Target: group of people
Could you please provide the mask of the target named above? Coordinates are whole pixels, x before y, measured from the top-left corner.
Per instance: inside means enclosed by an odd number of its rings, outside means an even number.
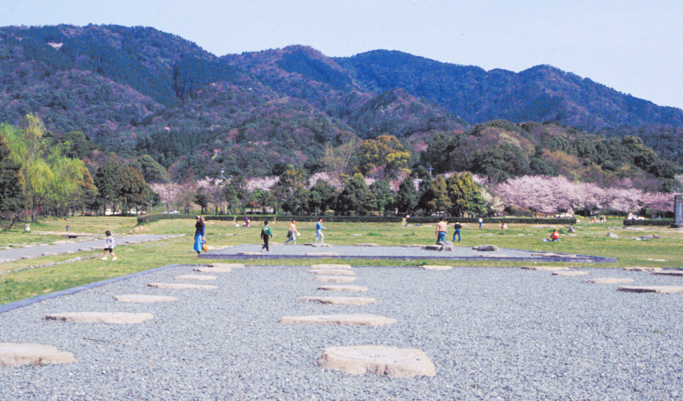
[[[445,242],[446,235],[448,230],[448,224],[443,218],[437,223],[436,230],[437,237],[436,244],[441,246],[441,250],[443,250]],[[461,232],[462,226],[459,221],[456,221],[454,225],[454,230],[453,237],[452,241],[455,242],[456,235],[458,238],[458,242],[461,242]]]
[[[205,249],[206,240],[205,239],[205,224],[203,218],[197,215],[195,227],[196,228],[194,236],[194,250],[200,256],[201,251]],[[269,241],[274,235],[269,225],[269,221],[265,219],[264,224],[261,230],[260,236],[263,242],[262,251],[270,252],[269,245]],[[291,220],[288,229],[285,245],[291,242],[296,245],[296,237],[301,235],[297,229],[295,220]],[[316,227],[316,236],[313,244],[317,244],[319,239],[322,245],[324,242],[324,235],[322,231],[326,229],[322,223],[323,219],[319,217]],[[250,222],[248,216],[245,220],[245,227],[250,227]]]
[[[198,255],[205,249],[205,224],[201,216],[197,216],[194,245],[194,249]],[[448,224],[443,218],[436,224],[436,245],[441,245],[443,251],[448,230]],[[269,241],[274,235],[269,225],[269,221],[265,220],[260,235],[263,242],[262,251],[270,252]],[[301,235],[297,229],[295,220],[291,220],[287,233],[287,238],[285,245],[291,242],[296,246],[296,238]],[[324,242],[324,235],[322,231],[326,229],[322,223],[323,219],[319,218],[315,228],[316,232],[314,243],[317,245],[319,238],[322,245]],[[458,242],[461,242],[461,231],[463,227],[458,220],[453,225],[454,230],[452,240],[454,243],[457,237]],[[547,241],[555,242],[559,240],[559,232],[555,229]],[[108,241],[105,249],[105,260],[107,249],[112,253],[113,243],[113,239],[108,240],[112,242],[110,247]],[[480,217],[478,221],[480,230],[483,222]],[[507,225],[502,222],[501,229],[507,229]],[[247,219],[244,226],[248,226],[249,222]],[[107,232],[108,238],[111,238],[110,233]]]
[[[269,245],[269,239],[274,236],[269,226],[269,220],[264,220],[264,226],[261,231],[261,237],[263,241],[262,251],[270,252]],[[289,238],[285,241],[285,245],[290,242],[296,245],[296,237],[300,236],[300,232],[296,229],[296,221],[292,219],[288,227],[287,238]],[[316,236],[313,244],[317,244],[319,239],[320,239],[322,245],[324,242],[324,235],[322,231],[326,229],[322,223],[323,219],[319,218],[315,228],[316,232]]]

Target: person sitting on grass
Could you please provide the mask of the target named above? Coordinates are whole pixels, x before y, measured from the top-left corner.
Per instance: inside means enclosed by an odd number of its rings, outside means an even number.
[[[549,240],[552,242],[559,241],[559,235],[560,237],[558,230],[554,230],[551,234]]]

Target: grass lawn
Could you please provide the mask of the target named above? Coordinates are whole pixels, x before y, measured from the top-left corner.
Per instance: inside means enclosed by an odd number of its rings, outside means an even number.
[[[10,231],[0,233],[0,247],[54,242],[65,238],[45,232],[64,232],[68,223],[71,232],[101,234],[110,229],[115,236],[138,233],[187,235],[163,241],[123,246],[116,248],[117,262],[100,260],[101,251],[82,252],[0,264],[0,304],[7,303],[84,284],[171,264],[208,264],[208,259],[198,259],[192,248],[194,220],[164,220],[137,227],[136,217],[78,217],[66,219],[44,219],[31,225],[31,233],[26,233],[22,224]],[[577,234],[567,234],[568,227],[516,224],[509,224],[509,230],[501,231],[498,225],[485,225],[480,231],[475,224],[465,224],[462,231],[462,242],[455,245],[469,247],[485,244],[492,244],[507,248],[613,257],[619,260],[615,264],[594,264],[589,266],[611,268],[628,266],[679,267],[683,265],[683,248],[679,245],[683,239],[683,231],[660,227],[646,227],[624,230],[621,219],[610,219],[607,223],[595,224],[582,221],[576,225]],[[325,241],[335,245],[353,245],[357,243],[375,243],[381,245],[430,244],[435,240],[434,225],[426,225],[403,227],[397,223],[326,223]],[[250,228],[235,227],[235,223],[208,221],[206,229],[208,245],[217,248],[248,243],[260,243],[259,233],[261,225],[257,222]],[[358,259],[344,262],[358,265],[413,266],[431,262],[415,260],[399,261]],[[298,223],[297,227],[302,234],[297,240],[299,244],[313,241],[315,223]],[[310,260],[275,260],[235,261],[241,263],[291,265],[311,264]],[[289,221],[271,223],[275,242],[284,242]],[[518,267],[530,262],[477,261],[476,266]],[[561,241],[556,243],[542,242],[555,227],[561,232]],[[16,270],[28,267],[67,261],[78,257],[90,257],[84,260],[21,271]],[[659,239],[648,241],[636,241],[632,239],[646,234],[659,235]],[[448,263],[455,266],[473,266],[473,261],[454,261]],[[608,231],[616,233],[620,239],[607,238]],[[579,268],[588,264],[562,264]],[[331,259],[315,263],[335,262]],[[452,227],[447,237],[452,237]]]

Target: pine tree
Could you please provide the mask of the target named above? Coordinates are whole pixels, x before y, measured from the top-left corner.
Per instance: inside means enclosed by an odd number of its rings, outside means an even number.
[[[4,136],[0,135],[0,222],[2,223],[3,229],[7,230],[11,228],[15,222],[23,208],[25,203],[24,188],[25,183],[24,178],[21,172],[21,166],[13,161],[10,155],[10,150]]]
[[[395,200],[395,206],[401,214],[414,211],[419,199],[419,196],[416,190],[414,182],[412,177],[408,176],[399,184],[398,192],[397,192]]]

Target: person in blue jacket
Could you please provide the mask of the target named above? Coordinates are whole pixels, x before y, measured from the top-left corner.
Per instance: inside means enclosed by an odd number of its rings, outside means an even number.
[[[324,242],[324,236],[322,232],[325,228],[322,224],[322,218],[319,218],[318,222],[316,225],[316,236],[314,242],[316,245],[319,237],[321,240],[321,244],[325,243]]]
[[[196,216],[196,221],[195,228],[196,228],[194,240],[194,249],[197,253],[198,257],[203,249],[203,245],[205,241],[205,224],[201,216]]]

